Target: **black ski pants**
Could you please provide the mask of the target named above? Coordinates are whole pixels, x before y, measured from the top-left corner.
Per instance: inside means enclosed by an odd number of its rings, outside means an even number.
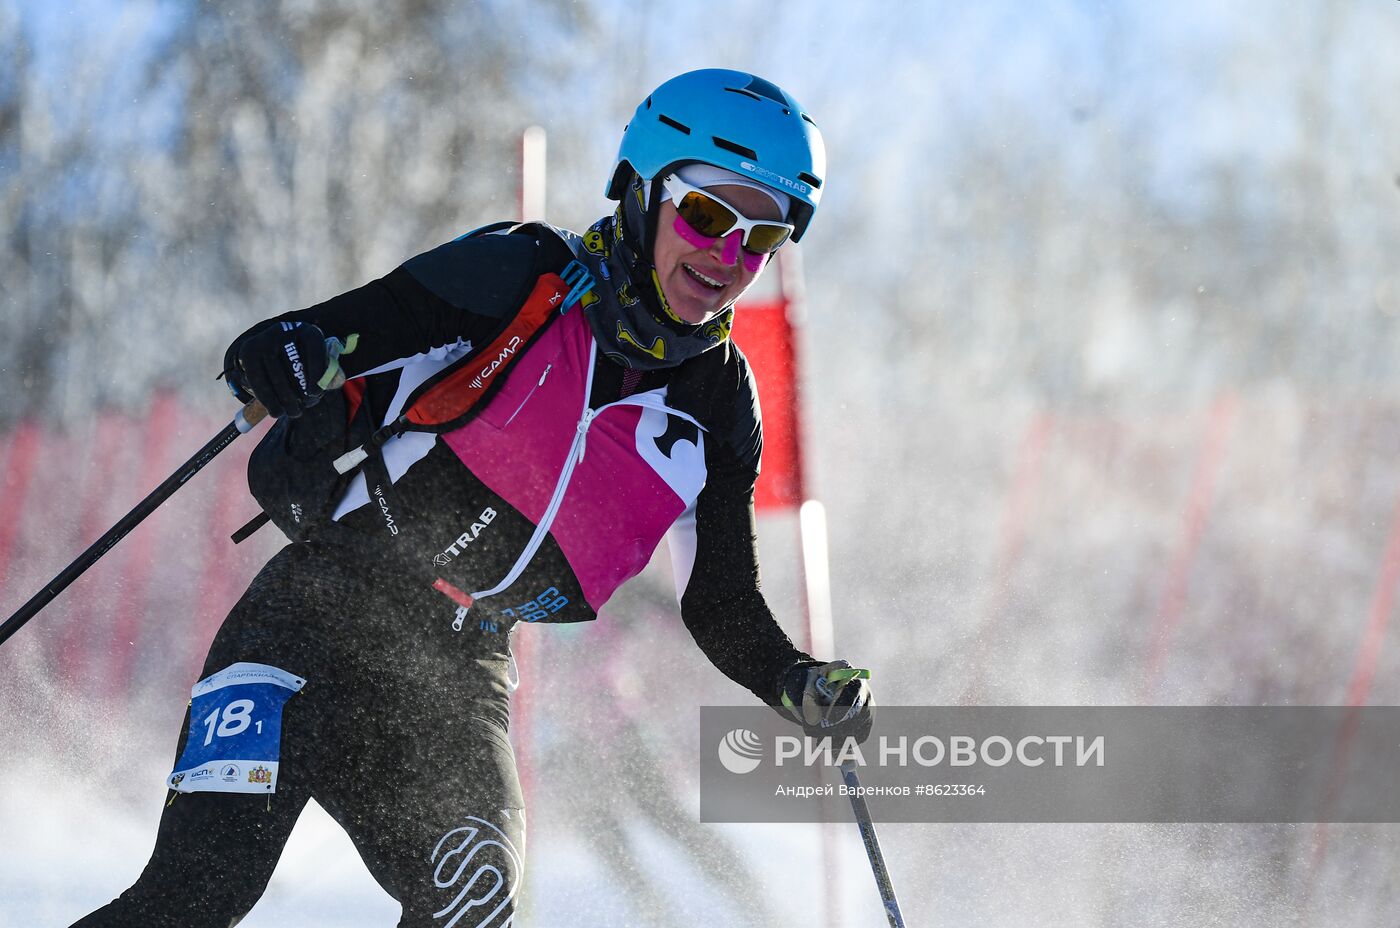
[[[441,595],[376,582],[374,567],[303,543],[287,546],[263,568],[216,635],[200,679],[240,661],[270,664],[308,681],[283,708],[279,782],[270,796],[208,792],[175,794],[162,815],[154,853],[137,882],[113,902],[78,922],[78,926],[227,927],[240,920],[260,897],[303,806],[313,797],[348,833],[377,882],[404,907],[400,927],[503,928],[512,918],[522,876],[524,845],[523,801],[507,734],[507,634],[452,628],[453,606]],[[178,751],[189,734],[188,712]]]

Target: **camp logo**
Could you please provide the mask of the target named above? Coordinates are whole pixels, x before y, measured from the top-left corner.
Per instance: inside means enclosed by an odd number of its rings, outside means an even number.
[[[381,485],[376,485],[373,492],[373,495],[377,501],[383,517],[385,521],[386,527],[392,536],[398,536],[399,530],[393,517],[390,510],[389,505]]]
[[[249,783],[270,785],[272,777],[272,772],[264,766],[260,765],[249,771],[247,779]]]
[[[225,765],[221,770],[220,775],[220,779],[228,783],[236,782],[240,779],[241,773],[241,769],[238,765],[229,763]]]
[[[509,342],[500,352],[497,357],[481,369],[477,377],[473,378],[469,385],[474,389],[482,389],[484,383],[503,365],[514,355],[522,343],[522,339],[518,336],[512,336]],[[552,306],[560,296],[556,291],[555,298],[550,301]]]

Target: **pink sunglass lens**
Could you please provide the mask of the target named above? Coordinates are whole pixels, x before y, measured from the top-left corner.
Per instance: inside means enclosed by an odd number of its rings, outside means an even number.
[[[674,229],[683,239],[696,248],[708,248],[716,241],[715,237],[705,236],[696,230],[678,214],[673,223]]]
[[[741,246],[742,232],[735,231],[724,237],[724,249],[722,253],[722,262],[726,265],[731,265],[736,263],[739,256]]]

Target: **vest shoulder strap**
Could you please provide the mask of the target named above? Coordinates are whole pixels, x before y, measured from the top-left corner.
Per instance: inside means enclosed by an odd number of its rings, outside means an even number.
[[[568,237],[580,237],[546,223],[527,223],[515,225],[497,224],[474,231],[463,238],[520,235],[535,239],[533,261],[517,287],[514,310],[502,313],[502,323],[491,338],[419,386],[405,404],[405,413],[375,436],[376,445],[403,431],[447,432],[460,427],[470,420],[479,406],[496,392],[514,361],[530,347],[550,322],[575,303],[592,284],[591,275],[583,274],[588,280],[581,286],[573,265],[577,261]],[[497,268],[460,269],[456,272],[463,275],[501,273]],[[496,285],[497,293],[508,288]],[[520,275],[519,265],[513,272]]]

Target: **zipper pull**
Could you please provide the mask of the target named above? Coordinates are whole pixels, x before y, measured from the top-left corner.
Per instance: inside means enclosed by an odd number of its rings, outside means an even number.
[[[552,364],[547,364],[538,382],[537,386],[543,386],[546,378],[552,367]]]
[[[578,449],[577,462],[582,462],[586,449],[586,443],[587,433],[592,421],[596,416],[596,412],[592,409],[586,409],[577,426],[578,438]]]

